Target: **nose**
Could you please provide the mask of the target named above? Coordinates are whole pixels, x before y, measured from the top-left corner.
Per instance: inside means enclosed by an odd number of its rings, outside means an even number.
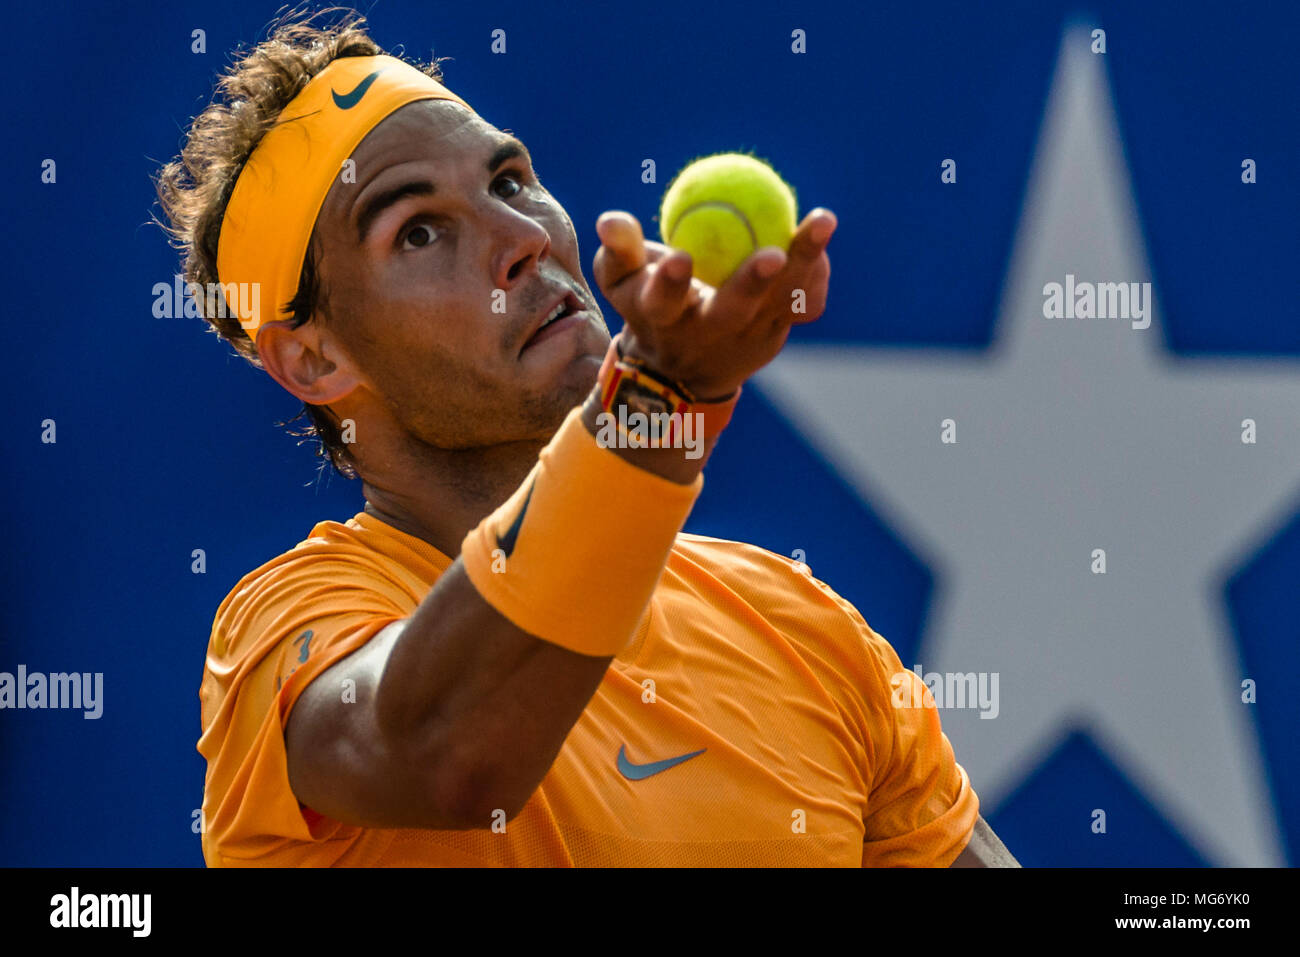
[[[498,238],[493,255],[492,272],[495,287],[508,291],[526,277],[530,269],[540,271],[540,265],[551,253],[551,243],[548,231],[536,220],[514,209],[503,207],[498,227]]]

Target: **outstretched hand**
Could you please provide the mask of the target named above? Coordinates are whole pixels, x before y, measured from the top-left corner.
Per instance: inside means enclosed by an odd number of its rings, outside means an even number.
[[[783,347],[792,326],[817,319],[824,312],[831,266],[825,249],[838,222],[831,211],[819,207],[808,214],[798,228],[787,253],[771,246],[758,249],[717,289],[692,276],[691,255],[645,239],[639,221],[625,211],[606,211],[595,224],[602,244],[595,256],[592,273],[605,296],[624,320],[623,351],[647,362],[651,367],[687,387],[701,401],[727,396],[776,356]]]

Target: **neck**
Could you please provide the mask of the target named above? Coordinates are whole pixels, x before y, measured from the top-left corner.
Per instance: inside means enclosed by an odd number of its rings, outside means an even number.
[[[524,481],[546,443],[535,439],[482,448],[458,450],[437,449],[423,444],[392,457],[382,464],[358,462],[366,501],[365,512],[402,531],[422,539],[453,560],[459,555],[462,540],[480,521],[506,501]]]

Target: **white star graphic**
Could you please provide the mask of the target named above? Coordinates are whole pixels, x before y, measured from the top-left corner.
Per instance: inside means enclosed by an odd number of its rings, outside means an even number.
[[[1101,56],[1090,53],[1087,33],[1066,33],[992,346],[987,352],[791,346],[758,380],[762,389],[936,572],[936,593],[917,662],[927,671],[999,672],[1000,713],[987,721],[974,709],[941,711],[944,726],[988,811],[997,806],[1069,729],[1083,727],[1130,780],[1209,862],[1226,865],[1275,866],[1285,863],[1250,705],[1241,701],[1242,679],[1255,678],[1261,695],[1291,693],[1267,675],[1244,674],[1225,611],[1222,581],[1300,506],[1300,364],[1284,360],[1186,360],[1169,355],[1162,340],[1158,288],[1150,328],[1136,330],[1127,319],[1047,319],[1042,312],[1048,282],[1150,282]],[[957,422],[957,444],[940,443],[940,422]],[[1242,420],[1257,421],[1258,443],[1242,443]],[[1092,573],[1092,552],[1105,549],[1107,573]]]

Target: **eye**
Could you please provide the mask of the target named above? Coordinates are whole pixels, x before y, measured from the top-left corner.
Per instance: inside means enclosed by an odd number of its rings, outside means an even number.
[[[493,182],[494,188],[498,182],[514,183],[516,189],[501,198],[508,199],[513,198],[523,191],[525,175],[518,171],[511,171],[500,176]]]
[[[403,249],[424,247],[433,243],[436,237],[433,227],[426,223],[417,223],[404,232],[402,247]]]

